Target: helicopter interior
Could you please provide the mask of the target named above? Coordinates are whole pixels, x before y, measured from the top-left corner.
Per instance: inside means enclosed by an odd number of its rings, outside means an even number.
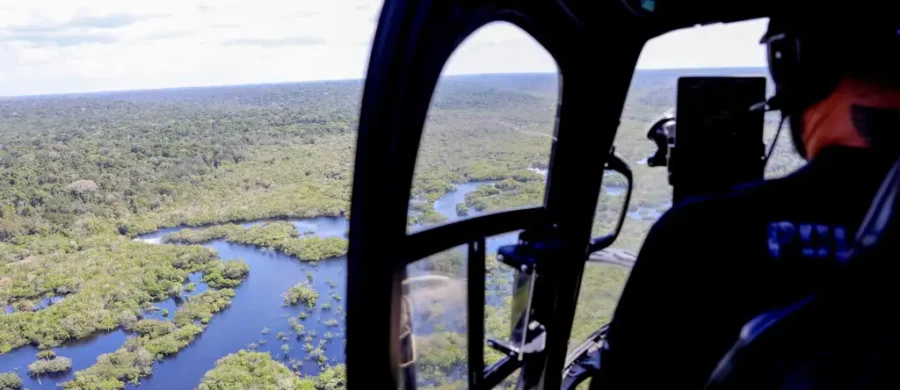
[[[591,388],[623,388],[629,384],[604,381],[603,351],[608,349],[608,325],[603,325],[577,346],[570,343],[585,263],[614,243],[622,227],[634,180],[627,162],[616,156],[614,141],[632,75],[643,46],[653,37],[686,27],[767,17],[784,10],[777,2],[654,1],[640,0],[597,2],[555,1],[430,1],[398,0],[386,2],[378,23],[363,97],[355,164],[348,259],[347,359],[348,385],[416,389],[416,346],[411,334],[409,293],[410,264],[448,249],[462,247],[467,251],[466,277],[467,332],[466,347],[468,388],[493,388],[502,383],[517,382],[517,388],[574,388],[592,378]],[[559,99],[543,205],[481,215],[419,231],[408,232],[406,220],[417,155],[430,102],[443,67],[458,45],[477,29],[493,21],[511,22],[529,34],[551,54],[560,69]],[[674,202],[695,195],[719,191],[739,183],[762,179],[767,153],[762,131],[767,81],[765,77],[685,77],[679,81],[677,114],[660,119],[646,135],[659,149],[646,163],[668,170]],[[774,382],[748,381],[753,376],[771,378],[779,360],[772,351],[781,337],[826,312],[835,315],[833,294],[824,294],[774,314],[778,326],[757,338],[744,335],[727,357],[725,366],[714,367],[739,337],[733,328],[726,348],[694,359],[661,352],[661,359],[683,359],[685,367],[698,361],[695,375],[705,381],[716,367],[710,386],[725,388],[772,387]],[[488,254],[515,273],[509,339],[492,339],[485,336],[485,269]],[[627,183],[624,207],[614,228],[607,235],[593,236],[592,223],[603,181],[613,172]],[[866,220],[874,238],[860,248],[859,258],[865,260],[892,230],[891,218],[872,218]],[[869,215],[891,215],[897,180],[887,178],[881,201],[874,204]],[[520,231],[516,244],[487,249],[488,237]],[[606,161],[593,170],[583,168],[584,155]],[[504,357],[486,365],[485,350],[497,351]],[[642,274],[632,274],[627,286],[649,283]],[[596,76],[597,55],[602,55],[606,76]],[[751,364],[757,359],[774,362],[761,368]],[[584,48],[595,46],[602,41],[604,54]],[[844,296],[837,307],[846,309],[852,301]],[[796,342],[798,348],[816,337],[811,335]],[[629,372],[639,375],[641,367],[628,367]],[[628,317],[614,320],[620,324],[628,324]],[[859,295],[880,293],[865,289]],[[842,351],[860,351],[847,346]]]

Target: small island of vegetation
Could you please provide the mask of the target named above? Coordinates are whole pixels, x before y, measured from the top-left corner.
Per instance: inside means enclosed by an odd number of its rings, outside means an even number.
[[[346,386],[346,373],[343,365],[327,368],[317,376],[309,377],[302,377],[293,372],[283,364],[273,359],[269,353],[255,352],[242,350],[220,359],[216,363],[216,367],[205,374],[196,390],[219,390],[242,389],[280,390],[284,389],[307,390],[343,390]]]
[[[347,250],[347,239],[336,237],[323,238],[314,236],[302,237],[294,225],[283,221],[273,221],[245,229],[238,225],[232,224],[220,225],[202,229],[185,229],[178,232],[164,237],[164,242],[187,244],[199,244],[218,239],[224,239],[231,242],[256,246],[262,248],[270,248],[305,261],[313,261],[344,256]]]
[[[188,345],[205,327],[216,313],[227,307],[234,296],[234,291],[228,288],[219,290],[210,290],[194,296],[187,297],[187,301],[177,309],[173,322],[148,319],[133,322],[127,328],[138,336],[128,339],[123,347],[112,353],[100,355],[93,366],[75,373],[75,380],[62,384],[66,390],[109,389],[123,389],[126,383],[138,384],[140,379],[151,374],[154,361],[176,353]]]
[[[20,377],[16,374],[11,372],[6,372],[4,373],[0,373],[0,390],[18,390],[22,389],[22,381]]]
[[[305,283],[298,283],[283,294],[286,305],[294,305],[299,303],[303,303],[310,309],[314,308],[319,297],[319,293],[309,285]]]
[[[215,253],[205,248],[148,245],[127,240],[109,238],[101,241],[84,243],[86,247],[71,253],[53,253],[2,267],[3,279],[11,281],[5,289],[0,286],[0,302],[12,302],[50,295],[65,295],[67,299],[38,311],[22,311],[0,316],[0,352],[5,352],[22,345],[31,344],[41,347],[57,346],[71,339],[80,339],[102,330],[112,330],[124,325],[142,313],[142,308],[167,298],[180,295],[190,273],[201,272],[207,278],[229,285],[238,285],[246,273],[223,273],[230,267],[216,257]]]
[[[55,357],[47,359],[39,359],[28,365],[27,369],[29,374],[33,376],[50,375],[55,375],[67,372],[72,369],[72,360],[66,357]]]

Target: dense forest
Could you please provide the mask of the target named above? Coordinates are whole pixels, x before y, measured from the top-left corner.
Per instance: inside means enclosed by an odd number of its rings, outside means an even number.
[[[361,81],[339,81],[9,98],[0,100],[0,235],[0,306],[0,356],[28,344],[46,350],[113,329],[124,329],[130,337],[118,350],[102,356],[64,385],[68,389],[121,388],[151,374],[153,362],[185,349],[222,310],[227,310],[237,286],[254,271],[241,261],[222,261],[215,252],[197,245],[217,239],[274,250],[307,262],[342,257],[348,245],[343,237],[320,238],[283,221],[245,227],[237,223],[273,218],[328,217],[348,218]],[[447,219],[435,210],[435,200],[467,182],[486,182],[453,207],[457,215],[542,204],[557,104],[557,76],[546,74],[451,76],[443,79],[432,102],[417,164],[409,215],[410,225],[436,223]],[[689,74],[762,74],[762,69],[719,70],[640,71],[635,75],[616,140],[616,149],[635,171],[636,186],[624,232],[616,245],[635,254],[652,222],[671,205],[665,170],[641,163],[654,149],[645,136],[648,125],[674,104],[677,76]],[[297,377],[289,363],[250,348],[222,357],[200,382],[185,385],[202,389],[242,388],[251,381],[264,381],[260,388],[334,389],[343,386],[343,365],[327,365],[318,377]],[[578,341],[609,320],[629,270],[609,264],[588,264],[572,339]],[[433,332],[416,336],[426,386],[454,387],[465,358],[465,336],[454,326],[435,327]],[[488,308],[487,329],[493,336],[508,334],[509,299],[501,297]],[[612,190],[602,193],[596,216],[596,231],[607,230],[617,215],[621,198]],[[769,167],[772,176],[783,175],[800,165],[784,136]],[[314,305],[319,294],[298,274],[295,287],[283,292],[286,305]],[[166,236],[161,246],[133,240],[138,234],[181,225],[204,226]],[[182,296],[187,302],[161,319],[143,318],[154,302]],[[460,277],[460,261],[431,259],[427,270]],[[69,370],[63,357],[35,360],[35,371]],[[191,296],[190,275],[199,275],[210,290]],[[495,265],[494,287],[509,290]],[[601,159],[585,159],[585,169],[601,169]],[[16,374],[0,374],[1,383],[16,383]],[[436,319],[453,317],[446,306]],[[605,184],[613,190],[622,184],[612,179]],[[769,120],[766,134],[771,135],[774,122]],[[488,351],[486,360],[498,358]]]

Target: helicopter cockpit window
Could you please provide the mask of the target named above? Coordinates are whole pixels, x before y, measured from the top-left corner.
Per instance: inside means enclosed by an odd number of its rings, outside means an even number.
[[[558,73],[552,57],[526,33],[509,23],[495,22],[476,32],[459,47],[446,64],[433,96],[424,128],[416,164],[408,215],[410,231],[416,231],[440,224],[503,210],[543,204],[558,96]]]
[[[495,212],[543,205],[559,93],[558,72],[553,58],[524,31],[509,23],[495,22],[475,31],[453,54],[444,68],[431,102],[418,153],[408,214],[410,234],[421,232],[445,223],[457,222]],[[399,364],[406,382],[421,388],[465,388],[470,369],[480,371],[505,355],[485,346],[477,364],[473,364],[468,338],[472,335],[484,335],[483,346],[491,339],[507,340],[510,336],[514,272],[510,267],[499,262],[496,255],[500,246],[515,243],[521,230],[493,235],[425,257],[408,265],[402,287],[401,325],[398,333],[401,355]],[[479,297],[471,297],[473,290],[485,292]]]
[[[708,26],[676,31],[651,40],[644,48],[630,88],[615,141],[615,151],[632,169],[635,183],[622,230],[612,246],[591,255],[585,269],[569,349],[577,346],[604,324],[610,321],[634,260],[648,232],[656,220],[672,206],[672,193],[667,166],[655,166],[653,157],[658,147],[648,136],[648,130],[665,117],[675,117],[678,78],[684,76],[768,76],[763,48],[758,43],[768,20],[760,19],[745,22]],[[593,236],[607,234],[615,225],[624,196],[623,179],[617,174],[608,172],[604,179],[595,217]],[[785,127],[766,166],[765,178],[776,178],[792,172],[805,162],[795,154]],[[766,114],[763,141],[768,151],[780,120],[779,113]],[[677,119],[666,127],[672,134],[677,126]],[[768,94],[773,93],[770,81]],[[680,262],[690,259],[672,259]]]

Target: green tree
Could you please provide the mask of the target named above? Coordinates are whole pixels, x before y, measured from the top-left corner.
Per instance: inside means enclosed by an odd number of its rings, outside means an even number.
[[[315,381],[311,379],[301,379],[282,364],[273,360],[268,353],[252,352],[242,350],[218,360],[215,368],[205,374],[197,389],[204,390],[244,389],[253,388],[263,390],[299,389],[308,390],[316,390]]]
[[[0,373],[0,390],[20,390],[22,387],[22,380],[17,374],[10,372],[5,373]]]

